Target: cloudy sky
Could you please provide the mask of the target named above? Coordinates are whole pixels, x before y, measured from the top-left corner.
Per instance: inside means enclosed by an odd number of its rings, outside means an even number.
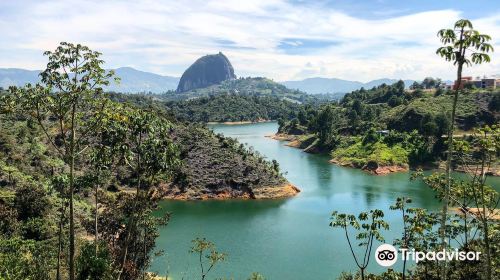
[[[174,1],[146,0],[46,1],[0,0],[0,67],[42,69],[46,63],[42,51],[54,49],[60,41],[76,42],[84,44],[103,53],[107,68],[126,66],[166,75],[179,76],[199,56],[221,51],[228,56],[238,76],[264,76],[280,81],[301,79],[311,77],[330,77],[363,81],[381,78],[422,79],[425,75],[453,79],[453,67],[434,54],[439,44],[436,33],[439,29],[451,26],[459,18],[470,18],[476,29],[493,37],[493,44],[497,51],[492,57],[492,63],[465,70],[469,75],[500,74],[500,1],[415,0],[343,1],[227,0],[213,0]]]

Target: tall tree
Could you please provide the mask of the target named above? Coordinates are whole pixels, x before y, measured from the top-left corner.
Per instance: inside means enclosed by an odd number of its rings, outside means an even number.
[[[148,112],[139,110],[123,110],[121,133],[122,137],[122,150],[124,162],[134,176],[136,192],[134,202],[132,206],[132,214],[126,228],[126,234],[120,267],[117,279],[121,278],[128,259],[128,252],[131,241],[132,232],[136,231],[137,221],[140,214],[139,202],[142,196],[141,192],[151,186],[157,179],[163,175],[167,175],[176,168],[180,163],[177,145],[173,144],[169,135],[171,131],[171,124],[166,120],[158,117]]]
[[[362,280],[365,280],[365,271],[369,263],[374,239],[384,243],[384,239],[380,232],[383,229],[388,230],[389,226],[383,219],[384,215],[383,211],[376,209],[369,212],[361,212],[357,217],[351,214],[344,214],[337,211],[332,211],[330,226],[333,228],[343,228],[351,252],[357,266],[360,270]],[[363,259],[358,259],[354,251],[353,245],[349,236],[349,227],[351,227],[358,232],[356,239],[361,243],[357,244],[364,249]]]
[[[77,161],[82,152],[88,148],[88,139],[99,126],[99,122],[88,123],[87,121],[104,109],[106,105],[102,87],[108,85],[110,80],[114,75],[114,71],[105,71],[101,66],[105,63],[100,58],[101,53],[93,51],[84,45],[61,42],[54,52],[48,51],[44,53],[49,59],[46,69],[40,74],[42,83],[34,86],[30,84],[18,89],[12,89],[13,93],[17,96],[22,108],[27,111],[37,122],[42,129],[49,142],[69,167],[69,188],[68,192],[69,208],[69,280],[75,280],[75,232],[74,209],[75,173],[77,166]]]
[[[455,117],[458,98],[463,86],[462,77],[463,66],[471,66],[475,64],[480,64],[484,62],[490,62],[490,58],[487,53],[493,51],[493,47],[487,43],[492,38],[488,35],[482,34],[473,29],[472,23],[466,19],[462,19],[457,21],[452,29],[442,29],[437,34],[444,46],[437,49],[436,53],[447,60],[452,62],[457,68],[457,77],[454,92],[450,121],[450,128],[448,132],[448,144],[446,164],[446,172],[447,182],[443,202],[441,223],[440,232],[443,249],[446,247],[446,237],[445,231],[450,193],[451,175],[451,168],[453,152],[453,137]],[[446,263],[443,261],[442,276],[446,280]]]

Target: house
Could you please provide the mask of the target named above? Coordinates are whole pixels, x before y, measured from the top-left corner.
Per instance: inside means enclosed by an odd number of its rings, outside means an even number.
[[[495,89],[497,85],[497,79],[492,78],[488,78],[486,79],[482,79],[481,82],[481,88],[484,88]]]
[[[460,88],[458,89],[463,89],[465,84],[471,82],[473,78],[471,77],[473,76],[468,76],[466,77],[462,77],[460,85]],[[458,87],[458,81],[455,81],[453,85],[453,89],[456,90]]]
[[[460,89],[463,89],[466,84],[472,84],[475,88],[490,89],[495,89],[500,86],[500,79],[496,78],[486,78],[486,76],[482,78],[477,76],[474,80],[472,77],[463,77],[460,85]],[[455,81],[452,88],[457,90],[457,81]]]

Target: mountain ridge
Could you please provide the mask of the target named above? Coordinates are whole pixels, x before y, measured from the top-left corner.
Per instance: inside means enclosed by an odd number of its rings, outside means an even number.
[[[120,84],[111,83],[105,90],[126,93],[142,93],[146,92],[159,93],[176,90],[181,77],[168,76],[140,70],[130,67],[121,67],[113,69],[121,79]],[[301,80],[289,81],[283,81],[279,83],[291,89],[297,89],[309,94],[328,93],[336,93],[340,94],[347,93],[362,87],[369,89],[375,86],[381,85],[382,83],[391,84],[399,80],[386,78],[373,80],[366,83],[335,78],[314,77]],[[27,83],[35,83],[39,81],[38,75],[41,70],[30,70],[19,68],[0,68],[0,87],[7,88],[10,86],[21,86]],[[404,80],[407,87],[415,80]]]
[[[357,81],[353,81],[336,78],[313,77],[311,78],[307,78],[302,80],[284,81],[280,83],[292,89],[297,89],[305,92],[309,94],[334,93],[347,93],[361,88],[370,89],[374,87],[374,86],[378,86],[384,83],[387,84],[392,84],[398,81],[400,79],[395,79],[383,78],[370,81],[365,83]],[[416,80],[402,80],[405,82],[405,86],[408,87]]]
[[[121,78],[120,84],[112,83],[104,90],[127,93],[139,93],[143,92],[162,93],[171,90],[175,90],[179,81],[179,77],[167,76],[157,74],[150,72],[143,71],[130,67],[121,67],[114,69],[106,69],[109,70],[114,70],[116,75]],[[28,70],[20,68],[0,68],[0,87],[7,88],[10,86],[22,86],[27,83],[36,83],[40,81],[38,74],[42,71],[40,70]]]

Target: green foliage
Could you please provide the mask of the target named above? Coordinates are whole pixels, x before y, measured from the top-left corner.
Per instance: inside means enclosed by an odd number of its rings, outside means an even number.
[[[17,210],[18,218],[23,221],[27,221],[31,218],[38,218],[45,217],[48,213],[51,207],[51,202],[47,194],[43,188],[29,185],[28,185],[17,188],[14,200],[14,204]]]
[[[31,240],[23,240],[18,238],[6,239],[0,239],[0,279],[12,280],[23,279],[29,280],[50,279],[51,271],[54,266],[54,253],[55,245],[45,242],[38,242]]]
[[[9,238],[13,236],[17,233],[19,227],[19,223],[17,219],[18,215],[16,210],[0,199],[0,238],[3,237]]]
[[[81,280],[87,280],[100,279],[104,280],[113,279],[112,277],[113,269],[111,255],[108,250],[105,243],[100,244],[97,250],[97,255],[95,254],[96,250],[96,244],[89,242],[85,242],[80,249],[80,253],[77,258],[76,261],[77,274],[76,279]]]
[[[228,122],[249,121],[276,120],[280,118],[289,118],[298,110],[299,104],[282,98],[277,96],[266,96],[222,93],[215,95],[211,95],[208,97],[202,97],[184,101],[175,101],[166,103],[167,108],[171,110],[176,117],[180,120],[193,122]]]
[[[218,252],[216,249],[215,244],[209,241],[204,238],[197,238],[192,241],[192,246],[189,252],[194,254],[198,256],[201,269],[201,279],[204,280],[209,272],[219,263],[224,261],[228,256],[224,253]],[[204,257],[204,261],[202,257]]]
[[[349,163],[356,167],[362,167],[371,161],[375,162],[379,165],[383,166],[388,165],[404,165],[408,164],[408,160],[409,152],[402,147],[401,144],[397,144],[390,146],[384,142],[378,141],[374,143],[368,143],[364,144],[359,138],[354,138],[355,143],[351,144],[346,147],[340,147],[332,152],[332,158],[342,163],[347,164]]]
[[[176,96],[165,96],[165,98],[171,98],[175,97],[186,98],[205,96],[212,94],[227,93],[237,93],[247,95],[272,96],[277,96],[284,97],[295,100],[299,100],[306,98],[305,93],[295,90],[288,89],[283,85],[266,78],[258,77],[253,78],[249,77],[244,78],[240,77],[241,78],[224,81],[220,84],[215,85],[200,89],[196,89],[180,94],[173,94]]]
[[[457,21],[452,29],[443,29],[438,32],[438,36],[443,44],[444,46],[437,49],[436,53],[447,60],[459,65],[459,66],[464,64],[468,66],[474,64],[480,64],[483,62],[490,62],[490,58],[486,53],[493,51],[493,47],[489,44],[487,42],[491,40],[490,36],[485,34],[481,34],[477,31],[473,29],[472,23],[466,19],[462,19]],[[467,50],[472,53],[468,55]]]
[[[377,209],[359,213],[357,217],[351,214],[344,214],[337,211],[333,211],[330,220],[330,227],[343,229],[353,257],[357,266],[360,270],[361,276],[363,280],[365,279],[364,275],[366,267],[369,265],[371,250],[373,246],[373,241],[377,240],[384,243],[384,239],[381,233],[381,230],[388,230],[389,226],[383,219],[384,215],[383,211]],[[349,230],[350,228],[354,229],[358,233],[355,235],[358,242],[358,246],[363,247],[364,255],[359,260],[353,249],[353,245],[349,237]]]

